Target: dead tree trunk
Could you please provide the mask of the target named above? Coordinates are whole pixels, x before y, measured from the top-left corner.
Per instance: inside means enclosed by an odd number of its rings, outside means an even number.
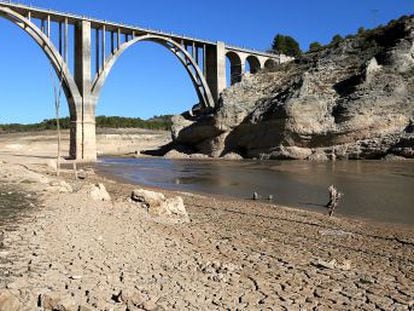
[[[343,196],[343,194],[338,191],[333,184],[328,188],[330,198],[328,204],[325,206],[327,207],[329,212],[329,216],[332,216],[334,213],[340,202],[340,200]]]
[[[60,169],[61,149],[61,138],[60,117],[60,111],[61,97],[63,85],[63,75],[61,71],[59,74],[59,81],[57,84],[53,73],[53,68],[51,64],[51,77],[53,86],[54,94],[55,118],[56,117],[57,139],[57,152],[56,173],[58,177],[60,174]]]

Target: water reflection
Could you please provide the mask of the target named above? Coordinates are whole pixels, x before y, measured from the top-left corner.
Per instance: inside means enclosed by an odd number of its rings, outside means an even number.
[[[235,162],[213,161],[193,161],[158,159],[154,158],[146,159],[106,158],[98,165],[98,169],[107,174],[112,174],[138,184],[188,191],[195,191],[247,198],[255,191],[261,194],[264,199],[273,194],[274,201],[280,204],[297,207],[322,210],[327,200],[327,187],[331,184],[336,185],[345,195],[339,213],[351,216],[369,218],[381,221],[410,224],[414,225],[414,162],[352,161],[321,162],[273,161],[251,161]]]

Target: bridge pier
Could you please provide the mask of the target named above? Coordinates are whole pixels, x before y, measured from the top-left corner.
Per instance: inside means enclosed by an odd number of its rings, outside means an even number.
[[[225,44],[222,42],[217,42],[217,45],[211,45],[206,47],[206,75],[207,83],[211,91],[215,103],[218,103],[220,96],[221,92],[226,88],[226,55]]]
[[[70,146],[70,156],[76,160],[85,161],[96,161],[97,157],[96,144],[96,132],[95,109],[98,98],[92,95],[91,88],[91,35],[91,23],[88,21],[81,21],[75,25],[75,67],[74,78],[80,92],[81,98],[75,101],[76,113],[71,117]]]

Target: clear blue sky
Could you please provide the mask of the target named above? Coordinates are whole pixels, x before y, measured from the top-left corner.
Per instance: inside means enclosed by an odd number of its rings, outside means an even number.
[[[414,14],[414,0],[306,0],[288,1],[266,0],[211,0],[207,1],[187,0],[153,0],[149,1],[123,0],[112,1],[106,0],[95,1],[75,0],[30,0],[22,3],[109,20],[169,31],[215,41],[219,40],[236,45],[265,50],[269,48],[275,33],[289,34],[300,42],[302,49],[306,50],[310,42],[317,41],[328,43],[334,34],[345,35],[356,32],[360,26],[371,28],[379,24],[384,24],[400,16]],[[117,115],[147,118],[157,114],[178,113],[186,110],[196,103],[197,99],[191,83],[180,63],[162,47],[152,43],[140,43],[125,53],[117,64],[108,79],[97,107],[97,115]],[[0,123],[20,122],[29,123],[53,117],[54,113],[50,72],[48,62],[38,46],[21,29],[0,17],[0,58],[1,62],[0,77]],[[66,102],[62,113],[67,115]]]

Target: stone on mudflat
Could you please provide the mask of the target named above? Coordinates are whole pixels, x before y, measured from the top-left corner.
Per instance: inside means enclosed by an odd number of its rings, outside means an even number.
[[[87,177],[87,172],[85,170],[81,169],[77,171],[77,178],[81,180],[85,180]]]
[[[317,260],[317,261],[313,263],[316,267],[321,268],[327,269],[334,270],[336,266],[336,260],[334,259],[328,262],[320,259]]]
[[[170,218],[171,219],[178,220],[181,222],[188,223],[190,220],[187,211],[186,211],[183,199],[178,196],[171,198],[167,199],[159,205],[155,205],[149,207],[149,213],[154,216]]]
[[[78,311],[79,309],[73,300],[73,298],[67,295],[63,296],[63,297],[59,295],[61,294],[55,293],[49,293],[41,295],[40,300],[44,311]]]
[[[170,198],[164,201],[160,206],[160,210],[167,215],[179,216],[180,217],[188,218],[188,215],[182,197],[178,196],[176,197]]]
[[[123,290],[121,293],[121,301],[127,305],[129,309],[132,309],[132,307],[137,307],[141,305],[144,301],[145,300],[143,296],[139,291],[133,290]]]
[[[18,299],[9,291],[1,291],[0,294],[0,311],[18,311],[22,310],[22,305]]]
[[[151,300],[146,301],[140,306],[143,310],[147,311],[151,311],[159,309],[158,308],[158,306],[155,300],[151,299]]]
[[[105,187],[102,183],[98,183],[100,184],[88,185],[82,188],[81,192],[86,194],[91,198],[96,201],[111,201],[111,198]]]
[[[162,193],[158,192],[150,191],[142,189],[137,189],[132,192],[131,199],[136,202],[143,203],[149,205],[149,207],[157,205],[159,205],[165,200],[165,196]]]
[[[332,259],[332,260],[328,262],[320,259],[316,260],[318,261],[313,262],[313,265],[319,268],[329,269],[331,270],[338,269],[343,271],[347,271],[351,270],[351,261],[349,260],[344,260],[342,264],[338,263],[336,259]]]
[[[162,193],[140,189],[136,189],[138,190],[134,190],[131,196],[131,200],[135,202],[140,203],[147,207],[150,214],[154,216],[169,216],[174,218],[179,219],[184,222],[189,222],[189,217],[185,208],[184,202],[182,198],[178,196],[176,197],[166,199]]]
[[[60,295],[53,293],[47,293],[40,296],[41,305],[45,311],[49,311],[54,310],[55,306],[57,306],[61,299]]]

